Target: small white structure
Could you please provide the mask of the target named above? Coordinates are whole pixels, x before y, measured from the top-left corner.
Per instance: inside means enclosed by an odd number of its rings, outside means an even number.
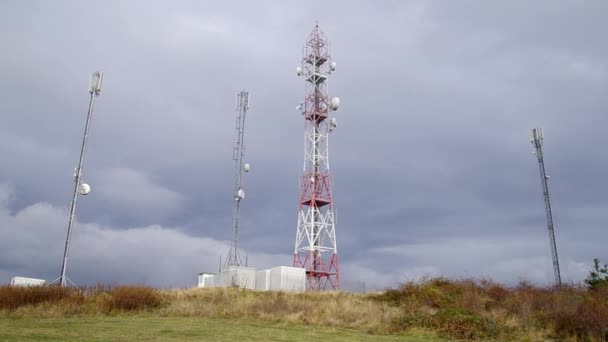
[[[28,286],[44,286],[46,283],[46,281],[42,279],[31,278],[21,277],[14,277],[11,279],[10,286],[30,287]]]
[[[228,287],[235,286],[241,288],[263,291],[277,291],[300,292],[305,291],[306,273],[305,269],[301,268],[281,266],[269,269],[259,270],[249,267],[229,266],[218,274],[200,273],[198,277],[198,288],[219,287]]]
[[[279,291],[297,292],[301,292],[305,290],[306,273],[304,268],[289,267],[281,266],[270,269],[270,290]]]
[[[208,287],[213,287],[214,285],[214,280],[215,276],[214,274],[202,272],[203,273],[199,273],[198,278],[198,283],[197,287],[199,288]]]

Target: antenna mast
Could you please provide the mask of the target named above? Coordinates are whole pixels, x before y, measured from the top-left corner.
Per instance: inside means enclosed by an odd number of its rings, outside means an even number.
[[[329,111],[336,111],[339,106],[339,97],[329,98],[327,87],[327,78],[336,68],[336,63],[331,61],[330,43],[317,24],[304,45],[301,66],[297,68],[297,74],[306,80],[306,94],[304,100],[297,108],[305,118],[305,144],[303,173],[300,183],[299,211],[293,263],[294,267],[306,268],[307,288],[312,290],[331,289],[339,289],[340,285],[335,227],[335,219],[332,194],[332,180],[329,167],[328,140],[329,135],[336,127],[336,118],[328,119]]]
[[[548,185],[549,176],[546,175],[544,163],[544,158],[542,148],[544,138],[542,128],[533,128],[530,133],[531,142],[535,149],[534,153],[537,157],[539,165],[540,174],[545,206],[547,223],[554,271],[555,284],[559,287],[561,287],[561,277],[557,250],[551,206]]]
[[[60,277],[51,283],[59,282],[60,286],[66,286],[68,280],[73,284],[66,276],[67,268],[67,264],[69,256],[69,250],[72,232],[73,223],[75,215],[78,195],[87,195],[91,190],[89,185],[81,182],[83,168],[89,129],[91,123],[91,119],[94,107],[94,99],[100,94],[103,76],[103,72],[96,72],[91,75],[89,86],[90,99],[88,111],[85,126],[78,167],[74,171],[74,190],[69,213],[68,228]]]
[[[245,152],[244,137],[245,121],[246,113],[249,108],[249,92],[241,91],[237,97],[237,102],[236,133],[237,131],[236,142],[233,151],[233,159],[235,163],[234,201],[232,227],[232,237],[231,246],[224,266],[241,266],[242,262],[238,248],[239,221],[240,211],[240,201],[245,198],[245,192],[243,188],[244,182],[244,172],[249,172],[251,166],[247,163],[244,163],[244,150]]]

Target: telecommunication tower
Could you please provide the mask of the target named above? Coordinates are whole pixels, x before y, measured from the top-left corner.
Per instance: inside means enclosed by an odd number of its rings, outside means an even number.
[[[233,159],[235,163],[234,197],[232,229],[232,237],[231,246],[224,266],[242,266],[242,261],[238,250],[240,205],[241,201],[245,198],[244,183],[244,173],[250,171],[250,165],[244,162],[244,158],[245,146],[244,141],[245,119],[247,111],[249,108],[249,92],[242,91],[237,95],[236,142],[233,151]]]
[[[82,174],[89,128],[91,123],[91,119],[94,107],[94,99],[100,94],[103,77],[103,72],[96,72],[91,75],[89,86],[89,91],[90,95],[89,104],[85,126],[78,167],[74,171],[74,190],[71,203],[68,222],[68,228],[60,277],[51,283],[58,283],[62,286],[66,286],[68,281],[73,284],[66,275],[70,244],[74,219],[76,210],[76,206],[79,195],[87,195],[91,189],[89,185],[82,182]]]
[[[313,290],[332,289],[339,289],[340,281],[335,226],[335,218],[332,194],[332,179],[329,166],[328,141],[329,133],[336,129],[336,119],[328,117],[331,111],[337,111],[340,102],[338,97],[329,98],[327,87],[328,76],[336,69],[336,63],[331,60],[331,48],[328,40],[317,24],[304,45],[301,66],[296,69],[298,76],[304,77],[306,93],[304,100],[297,108],[305,118],[304,168],[300,183],[299,209],[293,266],[305,268],[307,277],[307,289]]]
[[[544,138],[542,128],[532,128],[530,134],[531,142],[535,149],[534,154],[536,155],[539,165],[541,181],[543,191],[546,214],[546,218],[548,229],[554,272],[554,281],[557,286],[561,287],[561,277],[557,250],[551,206],[548,185],[549,176],[546,175],[544,163],[544,158],[542,148]]]

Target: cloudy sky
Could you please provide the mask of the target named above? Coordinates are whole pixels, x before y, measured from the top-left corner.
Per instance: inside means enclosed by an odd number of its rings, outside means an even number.
[[[159,286],[192,286],[199,271],[214,271],[227,251],[231,225],[235,104],[237,92],[244,88],[252,93],[246,133],[247,157],[253,168],[247,176],[247,197],[242,206],[241,243],[252,267],[291,265],[296,230],[298,183],[303,157],[303,119],[294,109],[304,96],[304,82],[295,75],[304,41],[317,20],[332,42],[333,57],[339,66],[330,79],[330,94],[343,100],[330,148],[338,222],[338,246],[343,281],[378,288],[425,276],[486,277],[512,284],[524,279],[545,285],[553,278],[538,170],[527,130],[541,124],[545,132],[545,155],[555,216],[557,240],[564,281],[581,282],[596,256],[608,263],[608,185],[605,181],[608,165],[605,155],[608,100],[608,3],[601,1],[406,2],[402,1],[285,2],[117,1],[11,1],[0,4],[0,284],[17,275],[53,280],[59,276],[72,185],[88,103],[87,83],[91,71],[105,71],[104,86],[94,114],[83,176],[94,190],[79,202],[68,275],[75,283],[143,283]]]

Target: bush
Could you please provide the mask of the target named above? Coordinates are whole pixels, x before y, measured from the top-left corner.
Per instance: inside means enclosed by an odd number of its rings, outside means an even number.
[[[585,282],[591,289],[608,288],[608,265],[605,264],[601,267],[599,259],[595,258],[594,261],[594,267],[585,280]]]
[[[450,338],[470,340],[484,340],[490,338],[494,338],[500,334],[499,325],[493,321],[480,315],[470,311],[455,309],[439,309],[435,314],[429,313],[425,314],[421,313],[410,315],[405,315],[394,322],[394,326],[393,331],[402,331],[417,327],[427,328],[436,331],[439,335]]]
[[[579,305],[575,312],[571,313],[563,312],[559,312],[555,315],[554,322],[556,332],[560,337],[575,336],[580,339],[595,339],[599,341],[608,341],[608,303],[600,296],[595,295],[585,298]]]
[[[396,289],[388,289],[378,294],[373,294],[370,298],[375,301],[388,303],[394,305],[398,305],[404,302],[405,297],[402,290]]]
[[[495,301],[500,302],[504,301],[506,299],[510,292],[508,289],[501,285],[487,280],[483,280],[481,284],[484,290],[488,297]]]
[[[450,337],[460,339],[485,339],[489,337],[495,337],[498,333],[497,324],[491,320],[473,312],[456,309],[444,309],[438,311],[431,321],[432,323],[432,328],[436,329],[441,334]]]
[[[453,284],[442,278],[437,278],[421,283],[408,282],[402,285],[400,289],[403,293],[405,302],[412,303],[416,303],[422,306],[426,306],[432,308],[440,308],[451,307],[455,302],[454,292],[458,292]]]
[[[162,300],[158,291],[152,288],[143,286],[119,286],[110,290],[109,295],[99,294],[97,304],[104,312],[111,312],[115,310],[126,311],[130,311],[154,309],[160,307]]]

